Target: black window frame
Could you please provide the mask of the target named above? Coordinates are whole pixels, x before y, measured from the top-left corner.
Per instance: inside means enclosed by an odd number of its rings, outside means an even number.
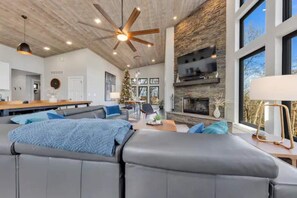
[[[283,21],[285,21],[290,18],[292,17],[292,1],[290,0],[283,0]]]
[[[267,0],[260,0],[240,19],[240,43],[239,41],[240,47],[239,45],[240,49],[244,47],[244,26],[243,21],[254,11],[264,2]],[[265,30],[266,32],[266,28],[265,26]],[[265,18],[266,20],[266,17]],[[265,24],[266,26],[266,23]]]
[[[292,69],[291,71],[292,66],[291,62],[292,54],[292,38],[297,37],[297,30],[283,37],[283,44],[282,63],[282,74],[284,75],[288,75],[292,74]],[[289,139],[288,126],[286,122],[286,119],[284,119],[285,123],[285,137]],[[289,101],[282,101],[282,104],[286,105],[289,109],[290,113],[291,111],[291,102]],[[297,141],[297,137],[294,137],[295,141]],[[284,115],[283,115],[284,117],[286,116]]]
[[[240,0],[240,6],[241,6],[245,3],[244,0]]]
[[[244,60],[245,60],[255,55],[266,51],[265,48],[265,46],[263,46],[255,51],[241,58],[240,57],[239,64],[239,123],[249,126],[253,128],[257,128],[257,125],[256,125],[246,122],[242,121],[244,120],[243,117],[244,113],[243,109],[244,99]]]

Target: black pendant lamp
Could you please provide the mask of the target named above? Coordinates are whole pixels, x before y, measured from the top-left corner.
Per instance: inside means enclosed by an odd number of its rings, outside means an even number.
[[[20,43],[17,48],[17,52],[21,53],[19,54],[28,55],[32,55],[32,52],[29,45],[26,42],[25,37],[26,39],[26,33],[25,35],[26,29],[26,22],[27,16],[23,15],[22,14],[22,18],[24,19],[24,42]]]

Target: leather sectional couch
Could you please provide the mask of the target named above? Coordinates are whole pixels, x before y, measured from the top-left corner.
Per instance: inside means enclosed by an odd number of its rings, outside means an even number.
[[[7,140],[7,133],[19,125],[9,124],[0,124],[0,197],[13,198],[125,198],[213,198],[297,198],[297,169],[259,150],[233,135],[210,135],[144,131],[132,132],[127,135],[125,143],[117,147],[114,157],[106,157],[90,154],[76,153],[54,149],[16,143],[12,143]]]

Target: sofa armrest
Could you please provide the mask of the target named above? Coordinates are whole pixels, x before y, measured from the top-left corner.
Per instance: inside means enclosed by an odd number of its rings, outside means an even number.
[[[272,157],[250,145],[240,138],[232,135],[219,135],[197,134],[188,134],[168,132],[163,132],[151,133],[153,132],[142,130],[144,131],[139,131],[132,136],[125,146],[123,152],[123,160],[127,163],[168,170],[206,174],[247,176],[267,178],[276,178],[278,173],[278,169]]]

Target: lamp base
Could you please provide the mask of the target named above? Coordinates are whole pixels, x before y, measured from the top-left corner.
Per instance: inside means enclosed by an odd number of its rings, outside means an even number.
[[[256,134],[254,134],[256,137],[258,141],[262,142],[273,143],[273,144],[281,146],[287,149],[293,149],[295,145],[294,141],[293,136],[291,125],[289,110],[287,106],[280,104],[263,104],[261,107],[260,117],[258,120],[258,126]],[[267,137],[263,138],[262,134],[260,133],[261,123],[262,117],[263,119],[264,109],[266,107],[278,107],[280,112],[281,128],[281,138],[279,141],[271,140],[267,140]],[[290,141],[290,145],[288,146],[284,144],[285,135],[284,124],[284,117],[283,113],[285,110],[285,114],[286,122],[288,126],[288,130]]]

